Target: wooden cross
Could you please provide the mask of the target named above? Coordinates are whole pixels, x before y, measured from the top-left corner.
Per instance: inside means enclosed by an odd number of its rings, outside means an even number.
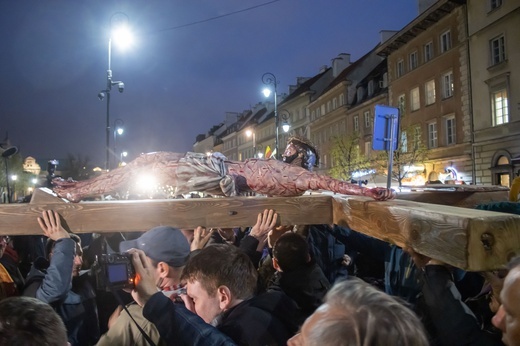
[[[497,194],[481,191],[470,192],[463,198],[452,193],[441,197],[444,191],[400,194],[397,200],[379,202],[367,197],[327,195],[323,194],[295,197],[257,197],[203,198],[164,200],[109,201],[69,203],[37,189],[30,204],[5,204],[0,206],[0,235],[43,234],[36,220],[43,210],[53,209],[59,212],[69,229],[75,233],[144,231],[159,225],[169,225],[180,228],[193,228],[197,226],[214,227],[243,227],[255,225],[258,213],[266,209],[274,209],[279,215],[279,223],[284,225],[325,224],[337,224],[400,246],[409,246],[419,253],[466,270],[479,271],[496,269],[507,263],[510,258],[520,254],[520,216],[509,214],[470,209],[477,203],[507,200],[507,191],[501,191]],[[442,205],[412,201],[424,199],[426,195],[431,202],[445,203],[450,200],[453,205]],[[452,206],[462,204],[465,208]]]

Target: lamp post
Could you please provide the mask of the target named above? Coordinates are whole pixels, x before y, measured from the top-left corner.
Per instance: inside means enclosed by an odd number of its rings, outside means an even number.
[[[18,149],[18,148],[14,146],[8,148],[4,150],[4,149],[0,147],[1,150],[3,150],[1,154],[1,155],[4,159],[5,165],[5,175],[7,191],[7,202],[11,204],[11,193],[9,183],[9,179],[8,164],[7,159],[11,156],[17,153]]]
[[[251,137],[252,135],[253,147],[253,157],[255,158],[257,157],[256,152],[256,135],[254,131],[252,130],[246,130],[246,135],[247,137]]]
[[[111,133],[110,124],[110,98],[112,87],[117,85],[118,90],[121,94],[124,90],[125,84],[121,81],[113,81],[112,78],[111,59],[112,49],[112,39],[117,40],[121,43],[129,44],[130,38],[127,26],[128,17],[124,13],[118,12],[111,17],[110,23],[112,31],[109,38],[108,45],[108,59],[107,80],[106,89],[102,90],[98,95],[98,98],[102,101],[106,96],[106,153],[105,170],[109,171],[110,147],[110,137]]]
[[[125,122],[121,119],[116,119],[114,122],[114,133],[113,131],[114,139],[114,146],[113,157],[114,155],[117,161],[117,155],[116,157],[118,151],[117,150],[117,138],[118,134],[120,137],[124,132],[124,127],[123,129],[124,123]]]
[[[284,133],[288,133],[291,127],[289,122],[290,114],[288,110],[284,109],[283,109],[281,113],[282,121],[282,128],[284,132]]]
[[[16,186],[17,174],[16,176],[15,174],[11,176],[11,180],[13,181],[13,189],[12,193],[13,197],[16,197]],[[11,203],[12,199],[12,197],[9,197],[9,203]]]
[[[277,86],[278,82],[275,75],[269,72],[262,74],[262,82],[266,85],[273,85],[274,89],[274,105],[275,127],[275,151],[276,155],[279,155],[278,143],[279,141],[279,123],[277,105]],[[269,97],[271,92],[270,88],[266,88],[262,91],[265,97]]]
[[[122,153],[121,151],[120,158],[120,166],[123,166],[127,164],[123,161],[123,157],[125,157],[129,154],[125,151],[123,151]]]

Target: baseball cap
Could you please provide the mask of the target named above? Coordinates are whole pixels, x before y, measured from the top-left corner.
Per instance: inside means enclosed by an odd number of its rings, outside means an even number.
[[[125,241],[121,242],[119,246],[121,252],[124,252],[132,248],[140,249],[150,258],[158,262],[165,262],[174,267],[179,267],[184,266],[190,253],[190,246],[186,238],[180,230],[169,226],[158,226],[146,232],[137,239]]]

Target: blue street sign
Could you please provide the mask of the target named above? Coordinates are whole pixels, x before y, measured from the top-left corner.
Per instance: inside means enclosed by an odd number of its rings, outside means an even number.
[[[374,115],[373,146],[372,145],[373,150],[389,150],[391,141],[393,142],[392,151],[397,151],[399,134],[399,108],[380,105],[376,105]]]

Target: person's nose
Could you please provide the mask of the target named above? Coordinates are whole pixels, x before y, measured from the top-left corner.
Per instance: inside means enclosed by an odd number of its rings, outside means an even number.
[[[80,266],[82,265],[83,261],[82,262],[82,257],[80,256],[75,256],[74,260],[74,264]]]
[[[495,327],[499,329],[503,332],[505,332],[505,311],[503,307],[503,305],[500,305],[499,309],[493,317],[492,319],[492,323]]]

